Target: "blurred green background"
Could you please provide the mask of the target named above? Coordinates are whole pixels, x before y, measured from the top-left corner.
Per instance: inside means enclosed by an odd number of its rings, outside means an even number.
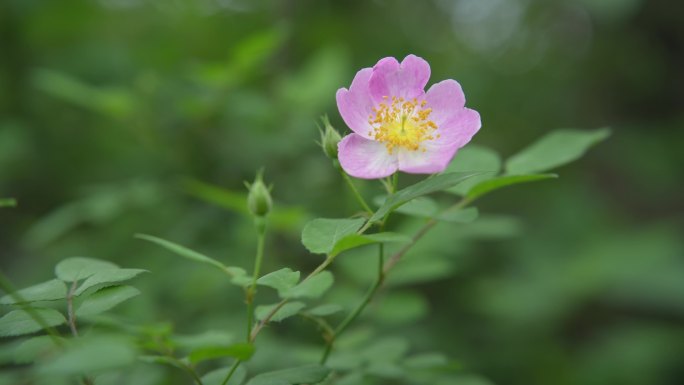
[[[441,225],[410,254],[383,295],[356,326],[356,337],[371,329],[376,336],[407,339],[411,352],[442,351],[461,363],[455,384],[680,384],[684,375],[684,218],[682,167],[684,160],[684,2],[660,0],[251,1],[247,0],[3,0],[0,4],[0,197],[16,197],[19,207],[0,210],[0,259],[2,268],[20,288],[51,278],[54,263],[69,256],[91,256],[152,272],[135,280],[143,294],[118,310],[135,325],[170,321],[180,334],[244,326],[242,294],[215,272],[179,259],[132,236],[139,232],[154,234],[197,249],[229,264],[250,268],[256,237],[244,207],[244,184],[264,165],[279,211],[273,219],[267,247],[266,272],[287,266],[307,271],[321,262],[298,243],[302,225],[311,217],[344,217],[357,209],[340,178],[315,143],[317,118],[326,112],[337,129],[345,130],[333,100],[336,89],[349,86],[355,72],[386,56],[402,57],[413,52],[432,64],[432,83],[449,77],[461,82],[470,106],[480,112],[484,126],[473,142],[509,156],[552,129],[613,127],[613,136],[578,162],[558,170],[560,179],[511,188],[483,199],[478,205],[483,217],[470,226]],[[322,345],[309,324],[299,319],[271,327],[259,341],[253,369],[281,367],[297,360],[307,361]],[[368,284],[365,250],[344,256],[334,268],[338,285],[328,298],[352,305]],[[174,371],[148,367],[151,383],[172,383]],[[382,191],[376,183],[360,183],[369,197]],[[417,223],[397,218],[395,227],[413,229]],[[264,291],[261,302],[273,301]],[[402,184],[418,179],[405,176]]]

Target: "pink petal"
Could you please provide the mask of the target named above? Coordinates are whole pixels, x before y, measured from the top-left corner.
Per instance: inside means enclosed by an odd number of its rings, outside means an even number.
[[[370,139],[369,134],[373,129],[368,122],[369,116],[373,113],[372,108],[374,104],[369,92],[369,80],[373,71],[371,68],[364,68],[357,73],[353,80],[349,90],[342,88],[337,91],[336,97],[338,108],[343,119],[349,128],[356,133],[366,138]]]
[[[469,142],[474,135],[478,132],[481,127],[481,122],[479,113],[473,109],[463,108],[453,113],[452,113],[446,121],[441,123],[435,133],[440,136],[430,142],[437,146],[454,145],[458,148],[462,147]]]
[[[353,133],[344,137],[338,145],[338,159],[344,171],[353,177],[365,179],[379,179],[393,174],[397,169],[397,157],[396,153],[390,154],[384,144],[376,141],[366,139],[359,135]]]
[[[461,111],[465,105],[465,96],[459,83],[452,79],[448,79],[432,85],[425,95],[425,101],[427,101],[427,107],[433,109],[429,118],[439,126],[450,118]]]
[[[453,145],[437,145],[433,144],[424,144],[425,152],[418,150],[414,151],[402,148],[398,152],[398,156],[399,170],[407,173],[424,174],[429,174],[438,173],[444,171],[454,156],[459,146]]]
[[[396,59],[390,57],[382,59],[374,66],[372,75],[369,82],[370,92],[375,102],[379,103],[383,101],[383,97],[401,97],[408,99],[421,97],[424,93],[424,89],[430,76],[430,69],[429,65],[425,60],[414,55],[408,55],[400,65]]]
[[[454,156],[457,150],[467,144],[480,128],[481,124],[479,113],[473,110],[465,108],[461,109],[450,115],[447,121],[443,122],[436,132],[440,137],[429,141],[421,143],[426,152],[420,150],[414,151],[405,149],[401,149],[398,153],[399,170],[408,173],[418,173],[425,174],[441,172],[446,168]]]

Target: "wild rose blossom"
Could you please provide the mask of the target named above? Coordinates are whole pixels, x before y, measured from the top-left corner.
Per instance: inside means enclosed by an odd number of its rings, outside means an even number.
[[[432,85],[428,91],[423,91],[430,76],[430,66],[425,60],[414,55],[409,55],[400,63],[393,57],[382,58],[373,68],[362,68],[355,76],[349,89],[342,88],[337,91],[336,98],[339,111],[345,122],[353,132],[342,139],[338,146],[338,159],[345,172],[357,178],[374,179],[390,176],[398,170],[406,173],[429,174],[443,171],[459,149],[469,142],[482,125],[477,111],[465,107],[465,97],[459,83],[450,79]]]

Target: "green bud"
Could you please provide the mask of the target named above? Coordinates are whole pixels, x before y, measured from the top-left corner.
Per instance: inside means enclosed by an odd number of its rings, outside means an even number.
[[[257,174],[253,184],[245,183],[249,191],[248,196],[248,200],[247,202],[249,211],[256,217],[264,217],[270,212],[272,205],[272,199],[270,193],[270,189],[263,182],[263,170],[260,170]]]
[[[338,143],[340,142],[341,138],[340,134],[333,128],[328,119],[327,115],[321,118],[321,119],[325,128],[320,131],[321,135],[321,140],[320,144],[323,150],[327,157],[331,159],[336,160],[338,156]]]

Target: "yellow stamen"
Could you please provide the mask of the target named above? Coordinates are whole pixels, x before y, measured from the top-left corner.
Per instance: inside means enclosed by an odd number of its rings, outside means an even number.
[[[368,123],[374,128],[369,134],[372,138],[385,144],[389,153],[392,154],[395,148],[402,147],[412,151],[421,150],[426,151],[420,144],[425,141],[439,138],[439,134],[432,136],[438,127],[433,121],[429,120],[429,116],[432,112],[432,108],[424,108],[428,104],[425,100],[419,101],[415,98],[408,100],[401,98],[384,96],[382,100],[391,101],[391,104],[384,102],[373,108],[373,114],[369,116]]]

